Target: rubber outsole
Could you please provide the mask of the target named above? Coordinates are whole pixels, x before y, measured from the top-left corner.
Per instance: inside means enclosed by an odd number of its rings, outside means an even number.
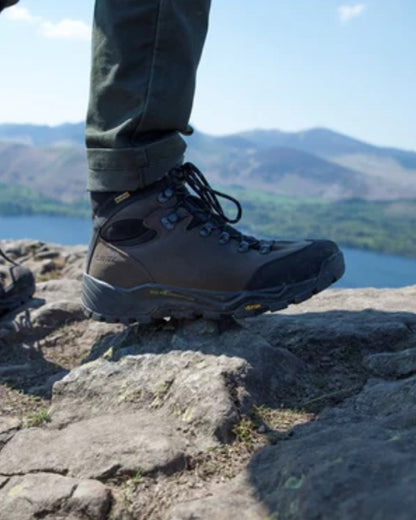
[[[116,288],[84,273],[82,301],[86,316],[97,321],[128,324],[139,323],[147,323],[165,318],[186,319],[202,318],[216,320],[226,317],[243,318],[255,316],[269,311],[274,312],[304,301],[327,288],[341,278],[345,270],[344,258],[340,250],[323,262],[318,276],[295,284],[282,285],[275,288],[258,291],[246,291],[234,293],[181,289],[154,284],[148,284],[127,289]]]

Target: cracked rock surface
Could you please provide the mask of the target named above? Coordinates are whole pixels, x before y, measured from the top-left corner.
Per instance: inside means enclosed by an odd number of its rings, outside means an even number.
[[[51,520],[227,520],[237,518],[244,520],[414,520],[416,508],[416,352],[416,286],[395,290],[330,290],[282,313],[239,321],[211,322],[200,320],[189,322],[166,321],[128,327],[91,322],[84,317],[79,300],[81,273],[86,248],[73,248],[31,241],[16,241],[1,245],[10,254],[30,266],[39,277],[35,299],[15,312],[0,318],[0,520],[26,520],[40,518]]]

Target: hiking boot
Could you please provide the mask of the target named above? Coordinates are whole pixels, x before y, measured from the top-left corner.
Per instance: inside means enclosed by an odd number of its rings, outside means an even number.
[[[33,275],[29,269],[18,264],[11,259],[0,249],[0,317],[17,308],[31,298],[35,290],[35,283]]]
[[[94,231],[83,281],[83,304],[89,316],[101,321],[131,323],[136,321],[144,323],[163,317],[190,318],[201,316],[210,319],[218,319],[226,315],[241,318],[282,309],[293,303],[300,303],[326,288],[344,274],[344,257],[334,242],[323,240],[283,241],[258,239],[244,235],[231,226],[241,218],[241,206],[236,199],[212,189],[200,171],[193,164],[187,163],[170,171],[166,177],[146,189],[135,192],[126,192],[110,198],[97,209],[94,218]],[[232,201],[238,210],[235,218],[228,218],[219,201],[219,196]]]

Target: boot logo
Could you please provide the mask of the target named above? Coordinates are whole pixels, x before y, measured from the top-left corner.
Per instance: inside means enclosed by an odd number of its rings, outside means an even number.
[[[119,257],[115,255],[107,255],[97,254],[94,259],[95,261],[106,264],[113,264],[119,260]]]
[[[192,297],[182,294],[173,292],[169,290],[165,290],[149,289],[149,294],[153,296],[161,296],[170,297],[188,300],[189,301],[196,301]]]
[[[130,192],[123,192],[123,193],[115,197],[114,200],[115,203],[118,204],[129,198],[131,196]]]
[[[263,307],[262,306],[261,304],[249,304],[245,306],[245,310],[249,311],[253,310],[257,310]]]

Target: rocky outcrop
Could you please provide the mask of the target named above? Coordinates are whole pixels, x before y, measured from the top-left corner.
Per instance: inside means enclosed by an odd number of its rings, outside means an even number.
[[[84,249],[27,242],[9,243],[9,253],[25,258],[40,278],[35,300],[0,322],[0,519],[93,519],[228,520],[234,518],[253,520],[356,520],[366,518],[378,520],[413,520],[416,507],[414,488],[416,481],[416,287],[393,290],[330,290],[282,313],[239,321],[162,322],[128,327],[86,321],[78,300]],[[40,265],[53,259],[56,266],[45,275]]]

